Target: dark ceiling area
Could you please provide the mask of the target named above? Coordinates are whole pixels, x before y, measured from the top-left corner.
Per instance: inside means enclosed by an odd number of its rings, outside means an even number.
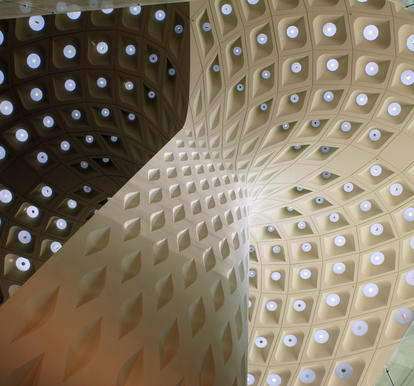
[[[0,100],[0,258],[0,303],[21,285],[89,218],[151,158],[183,125],[187,112],[189,88],[189,33],[188,4],[173,4],[166,6],[150,6],[119,9],[7,20],[0,21]]]

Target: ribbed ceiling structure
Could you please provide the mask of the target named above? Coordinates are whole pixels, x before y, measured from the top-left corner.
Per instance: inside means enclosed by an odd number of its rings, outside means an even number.
[[[191,3],[191,69],[189,109],[184,128],[109,201],[67,244],[0,309],[1,375],[10,381],[20,374],[45,384],[88,384],[147,385],[245,385],[264,385],[373,385],[410,323],[414,308],[414,259],[413,150],[414,20],[411,14],[384,0],[202,0]],[[12,326],[13,318],[20,320],[18,326]],[[56,340],[62,330],[64,339]]]
[[[156,8],[135,6],[121,10],[108,10],[89,13],[74,12],[55,16],[36,16],[1,22],[0,69],[0,92],[3,110],[0,116],[0,168],[1,264],[3,273],[0,298],[6,298],[40,267],[61,245],[144,165],[184,124],[188,104],[189,40],[188,32],[188,5]],[[170,17],[162,26],[153,16],[155,10],[162,12],[169,11]],[[10,102],[10,110],[5,110]]]

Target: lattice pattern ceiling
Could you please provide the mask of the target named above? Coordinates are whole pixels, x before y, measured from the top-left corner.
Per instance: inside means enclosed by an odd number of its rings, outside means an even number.
[[[187,112],[189,63],[188,5],[163,7],[133,7],[120,10],[108,10],[89,13],[74,12],[55,16],[37,16],[0,22],[0,111],[0,198],[2,269],[1,290],[5,299],[34,273],[89,218],[182,127]],[[163,17],[158,21],[153,15],[157,10]]]

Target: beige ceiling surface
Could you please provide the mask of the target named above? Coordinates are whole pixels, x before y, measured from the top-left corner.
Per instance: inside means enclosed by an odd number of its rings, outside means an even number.
[[[211,0],[192,3],[192,80],[189,115],[183,130],[33,277],[0,310],[0,345],[7,360],[0,362],[1,375],[16,369],[47,381],[49,368],[55,380],[63,373],[67,384],[80,385],[105,364],[107,373],[123,385],[130,374],[134,384],[223,385],[244,384],[243,339],[246,327],[241,318],[249,318],[248,385],[372,385],[412,320],[414,291],[413,280],[414,253],[412,200],[414,169],[413,74],[414,60],[414,24],[411,14],[383,0],[293,0],[225,1]],[[135,295],[138,287],[145,298],[166,307],[159,313],[147,302],[131,333],[139,343],[139,352],[130,341],[112,339],[111,321],[117,313],[116,307]],[[143,248],[145,265],[129,288],[116,281],[125,268],[114,255],[128,256],[136,248]],[[246,228],[248,217],[250,221],[249,303],[241,306],[246,297],[245,261],[247,250]],[[82,296],[91,286],[93,296],[79,306],[67,303],[72,295]],[[322,34],[326,23],[334,23],[337,31],[331,38]],[[31,298],[46,282],[50,287],[44,298]],[[50,337],[57,337],[63,322],[65,339],[51,346]],[[122,232],[137,236],[130,244],[120,241]],[[166,238],[173,257],[159,252]],[[326,61],[336,59],[339,69],[330,72]],[[15,317],[23,322],[16,329],[7,322]],[[86,247],[72,263],[74,253],[86,242]],[[250,211],[245,210],[245,191],[250,199]],[[110,346],[116,354],[109,359],[104,356]],[[115,236],[107,240],[106,222]],[[108,280],[100,284],[104,269],[108,270]],[[334,27],[327,25],[324,30],[330,35]],[[83,258],[92,252],[91,260]]]

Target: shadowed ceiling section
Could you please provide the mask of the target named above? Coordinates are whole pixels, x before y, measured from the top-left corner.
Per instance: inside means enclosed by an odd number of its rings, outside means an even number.
[[[183,125],[187,113],[189,77],[189,43],[188,4],[159,7],[134,7],[105,13],[101,11],[0,21],[2,40],[0,47],[0,98],[5,109],[0,116],[0,196],[2,269],[1,288],[4,299],[37,270],[61,245],[144,165]],[[13,112],[6,110],[9,102]],[[161,15],[157,20],[155,10]]]

